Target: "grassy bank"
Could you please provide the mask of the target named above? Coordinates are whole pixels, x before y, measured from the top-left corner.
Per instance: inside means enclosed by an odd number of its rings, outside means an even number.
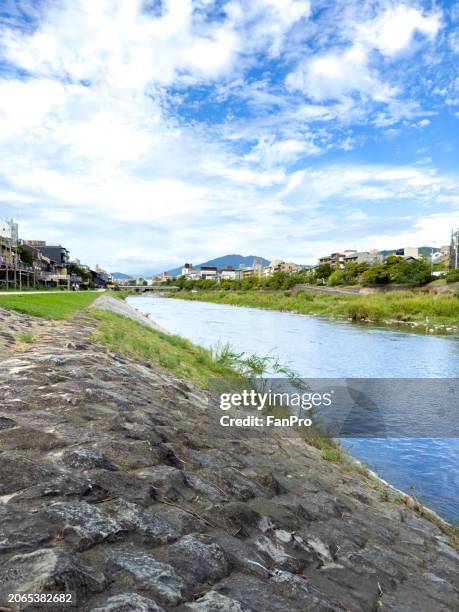
[[[94,291],[86,292],[70,292],[43,294],[11,295],[0,295],[0,308],[15,310],[30,315],[52,319],[66,319],[73,315],[80,310],[89,306],[102,293]]]
[[[301,292],[294,294],[287,292],[251,291],[199,291],[193,294],[183,291],[169,296],[173,298],[207,301],[217,303],[317,315],[356,321],[389,322],[427,324],[431,326],[459,326],[459,297],[449,294],[430,294],[413,291],[396,291],[377,294],[359,295],[330,294],[307,292]]]
[[[98,327],[94,338],[112,350],[138,360],[147,361],[182,379],[193,382],[204,388],[207,387],[209,379],[217,377],[232,377],[238,375],[229,363],[225,354],[217,355],[206,349],[195,345],[182,337],[166,334],[140,324],[127,318],[114,313],[96,310],[93,315],[98,321]]]

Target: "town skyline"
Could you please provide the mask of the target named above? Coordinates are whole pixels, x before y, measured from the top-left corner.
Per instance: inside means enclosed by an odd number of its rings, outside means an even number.
[[[165,280],[169,277],[193,277],[195,272],[201,277],[201,270],[211,270],[212,274],[223,271],[245,270],[269,268],[272,270],[285,271],[290,274],[325,263],[338,267],[343,267],[348,263],[366,264],[373,265],[384,260],[389,256],[393,255],[411,259],[427,259],[433,264],[447,260],[454,261],[457,268],[459,228],[451,231],[451,242],[440,247],[429,245],[415,246],[398,246],[394,248],[361,250],[355,249],[334,249],[331,254],[318,256],[312,264],[289,261],[281,257],[267,258],[257,255],[228,254],[196,264],[191,263],[190,259],[179,267],[161,271],[153,270],[133,271],[129,273],[119,270],[111,270],[107,272],[97,263],[91,267],[76,254],[72,254],[62,243],[57,241],[51,245],[41,238],[29,239],[22,237],[19,230],[19,223],[13,219],[0,219],[0,244],[2,248],[0,265],[20,269],[25,263],[24,274],[31,274],[32,270],[35,278],[38,270],[45,277],[50,275],[52,266],[65,268],[68,263],[72,269],[69,275],[65,269],[52,270],[66,276],[60,280],[69,285],[71,274],[76,279],[78,272],[86,274],[91,273],[96,276],[100,273],[106,282],[128,278],[149,278]],[[29,250],[30,254],[24,259],[21,249]]]

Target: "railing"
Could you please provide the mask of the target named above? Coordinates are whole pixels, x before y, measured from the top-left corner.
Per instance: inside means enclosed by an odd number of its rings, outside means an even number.
[[[0,264],[5,265],[5,266],[8,265],[9,267],[13,267],[14,263],[14,259],[9,258],[1,256],[0,257]]]
[[[13,259],[0,256],[0,266],[4,267],[8,267],[11,272],[14,272],[14,270],[22,272],[24,271],[29,272],[35,270],[31,265],[25,264],[21,261],[16,261]]]
[[[65,274],[49,274],[45,273],[43,274],[39,274],[39,279],[46,282],[59,281],[64,280],[62,281],[68,282],[70,279],[69,275]]]

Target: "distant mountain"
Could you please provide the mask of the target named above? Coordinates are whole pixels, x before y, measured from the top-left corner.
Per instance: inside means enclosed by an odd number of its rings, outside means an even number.
[[[210,266],[219,268],[219,269],[231,266],[236,270],[241,264],[245,267],[249,267],[253,265],[254,259],[260,259],[263,266],[267,266],[271,262],[264,258],[251,255],[249,256],[244,256],[237,254],[230,254],[198,264],[194,264],[193,267],[199,268],[203,266]],[[167,271],[170,276],[180,276],[182,267]]]
[[[126,279],[131,278],[131,276],[127,274],[119,272],[116,272],[112,273],[112,278],[115,280],[122,280]]]

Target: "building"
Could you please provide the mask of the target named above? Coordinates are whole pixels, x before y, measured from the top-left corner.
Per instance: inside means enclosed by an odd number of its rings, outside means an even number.
[[[58,265],[61,266],[67,266],[69,262],[69,252],[66,248],[61,245],[46,245],[46,241],[45,243],[39,247],[40,252]],[[31,242],[36,242],[35,240]]]
[[[105,286],[108,284],[113,282],[113,280],[112,275],[100,267],[97,263],[94,270],[98,277],[99,285],[100,286]]]
[[[200,268],[201,278],[201,279],[206,280],[216,280],[217,278],[218,271],[217,267],[209,266],[203,266]]]
[[[389,250],[383,250],[378,252],[385,260],[387,257],[394,256],[414,259],[418,260],[424,258],[431,259],[432,255],[437,252],[442,250],[435,247],[424,246],[420,247],[413,247],[408,246],[400,248]]]
[[[21,245],[24,245],[38,248],[47,246],[45,241],[37,240],[25,240],[21,239],[20,242]]]
[[[7,219],[3,220],[0,220],[0,262],[5,268],[9,267],[13,267],[17,256],[18,236],[18,224],[11,219]]]
[[[382,250],[378,252],[384,260],[392,256],[403,257],[404,255],[404,249],[402,248],[398,248],[400,249],[396,249]]]
[[[194,270],[198,271],[198,269],[193,269],[193,267],[192,263],[185,263],[181,270],[181,276],[187,277],[188,275],[189,274]]]
[[[188,280],[218,280],[219,276],[217,267],[211,266],[203,266],[195,268],[193,266],[191,263],[185,263],[181,271],[181,276],[185,277],[187,281]]]
[[[188,280],[200,280],[201,278],[201,269],[199,268],[194,268],[192,264],[190,263],[185,263],[185,264],[182,268],[181,272],[181,276],[185,277]]]
[[[302,266],[299,265],[292,262],[286,262],[282,260],[278,259],[273,259],[263,270],[263,276],[270,276],[276,272],[283,272],[287,274],[293,274],[301,272]]]
[[[254,267],[244,267],[240,272],[239,278],[247,278],[253,276],[255,276],[255,272],[253,268]]]
[[[383,262],[383,257],[375,249],[370,251],[366,251],[360,252],[356,251],[349,253],[345,256],[345,266],[349,263],[359,264],[363,264],[363,263],[371,265]]]
[[[21,246],[18,237],[18,223],[11,219],[0,220],[0,286],[7,288],[17,288],[21,289],[23,285],[29,286],[34,283],[33,272],[33,267],[21,259],[20,250]]]
[[[448,266],[450,270],[459,268],[459,229],[455,230],[457,231],[452,231],[451,238],[449,253],[449,264]]]
[[[431,254],[430,260],[432,264],[436,264],[445,261],[446,257],[445,256],[441,251],[438,251]]]
[[[21,247],[25,252],[29,253],[29,259],[32,259],[32,263],[34,284],[38,283],[47,286],[68,286],[72,280],[65,266],[58,264],[42,253],[40,246],[32,246],[30,242],[37,244],[39,241],[22,241]],[[73,282],[81,282],[81,279],[74,279]]]
[[[324,264],[330,264],[331,268],[337,269],[344,268],[346,261],[346,257],[356,253],[357,251],[352,249],[348,249],[341,252],[335,252],[330,255],[319,258],[319,265]]]
[[[221,270],[220,275],[220,279],[223,280],[231,280],[229,281],[236,280],[238,277],[238,272],[235,270],[230,266],[229,266],[225,269]]]

